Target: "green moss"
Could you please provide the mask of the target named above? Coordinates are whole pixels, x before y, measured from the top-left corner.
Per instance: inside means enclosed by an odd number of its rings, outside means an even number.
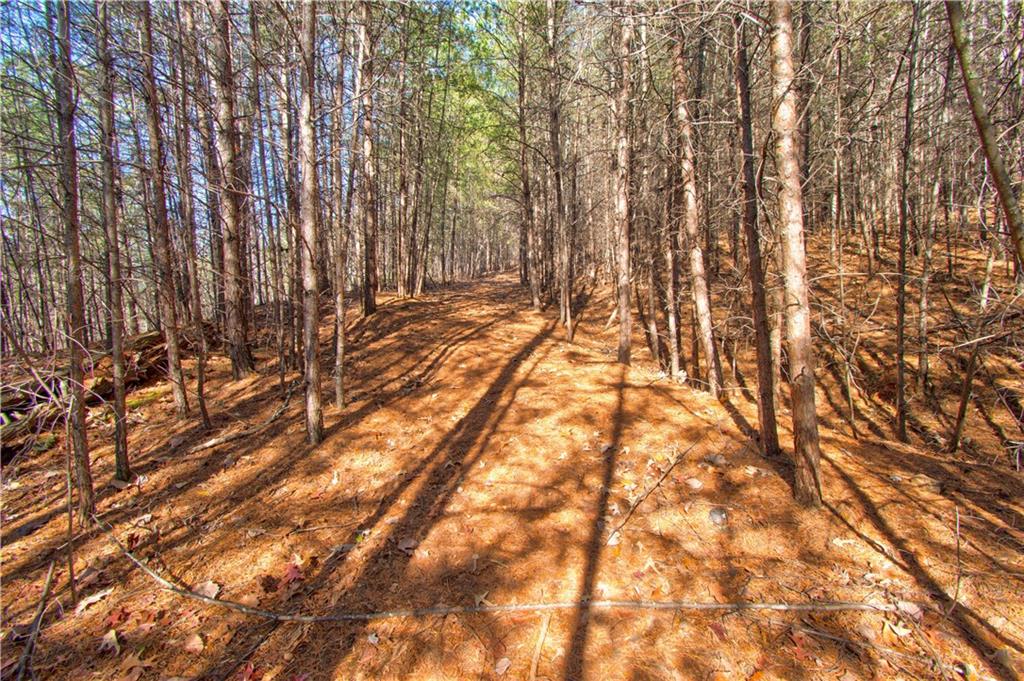
[[[39,436],[36,440],[33,446],[33,449],[38,452],[44,452],[50,450],[56,445],[57,439],[56,435],[52,433],[46,433]]]

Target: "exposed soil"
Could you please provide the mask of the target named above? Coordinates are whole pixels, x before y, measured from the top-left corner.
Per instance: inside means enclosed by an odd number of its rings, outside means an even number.
[[[937,447],[948,431],[959,391],[957,352],[933,356],[933,408],[914,402],[913,444],[893,441],[890,334],[877,320],[891,320],[890,278],[852,279],[847,292],[867,312],[881,295],[876,317],[864,320],[853,433],[834,353],[820,345],[824,509],[806,510],[793,504],[784,463],[762,459],[752,441],[754,372],[750,339],[728,340],[727,377],[734,386],[724,406],[692,386],[672,384],[651,362],[638,328],[632,369],[614,363],[615,329],[604,330],[610,304],[603,291],[592,292],[573,346],[549,313],[535,313],[514,278],[502,276],[404,301],[383,296],[379,313],[349,327],[348,406],[325,410],[326,442],[315,449],[306,445],[298,393],[282,416],[257,436],[193,454],[188,449],[206,438],[262,422],[281,405],[272,351],[260,351],[260,374],[232,383],[226,358],[212,358],[208,383],[215,433],[175,420],[166,385],[134,393],[130,442],[138,484],[121,491],[110,485],[114,459],[102,408],[93,409],[92,441],[101,516],[150,565],[189,588],[219,586],[218,597],[272,610],[319,615],[427,607],[612,599],[769,602],[848,601],[901,608],[901,612],[722,612],[581,608],[542,612],[488,612],[339,623],[283,623],[241,614],[165,592],[125,558],[102,531],[89,528],[74,541],[80,598],[113,589],[76,615],[66,583],[63,437],[60,445],[6,472],[3,494],[3,666],[10,670],[22,648],[12,628],[31,619],[49,562],[56,559],[55,594],[34,659],[38,678],[380,679],[529,678],[537,649],[536,679],[918,679],[971,675],[1010,680],[1024,673],[1024,483],[1005,447],[1022,434],[992,386],[1020,395],[1021,365],[1010,357],[991,356],[970,416],[966,452],[948,456]],[[627,519],[631,506],[681,453],[683,458]],[[970,280],[943,282],[952,300],[965,301]],[[120,652],[101,649],[110,630],[116,631]],[[779,429],[789,451],[788,413],[783,406]],[[953,330],[932,336],[937,347],[952,342]],[[951,321],[940,298],[934,325]],[[839,294],[818,288],[820,306]],[[326,369],[331,326],[322,333]],[[724,527],[711,522],[724,509]]]

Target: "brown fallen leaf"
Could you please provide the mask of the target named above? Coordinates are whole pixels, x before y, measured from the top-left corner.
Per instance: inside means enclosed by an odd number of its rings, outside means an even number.
[[[221,589],[220,585],[212,581],[206,581],[196,586],[194,590],[198,594],[210,598],[216,598]]]
[[[193,654],[198,654],[202,653],[205,647],[205,643],[202,638],[198,633],[193,633],[184,641],[183,648],[185,651]]]
[[[498,676],[502,676],[508,671],[512,664],[510,659],[506,657],[502,657],[497,663],[495,667],[495,672]]]
[[[75,609],[75,614],[79,615],[83,612],[90,606],[103,599],[112,592],[113,587],[108,588],[100,591],[81,599]]]

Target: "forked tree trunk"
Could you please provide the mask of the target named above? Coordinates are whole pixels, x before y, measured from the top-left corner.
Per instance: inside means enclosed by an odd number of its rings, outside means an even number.
[[[820,475],[820,450],[815,401],[814,357],[812,343],[803,228],[802,196],[798,155],[798,118],[794,85],[792,3],[787,0],[777,0],[771,7],[773,30],[771,48],[775,109],[773,117],[776,161],[779,177],[778,199],[781,246],[785,278],[785,310],[793,425],[795,470],[794,491],[797,502],[817,507],[821,502]]]

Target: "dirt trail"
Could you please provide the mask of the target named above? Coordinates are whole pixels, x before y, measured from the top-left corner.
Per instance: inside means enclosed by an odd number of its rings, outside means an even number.
[[[387,299],[377,314],[350,328],[349,406],[325,412],[326,442],[315,449],[305,445],[298,403],[259,436],[195,455],[185,453],[204,435],[174,421],[164,393],[137,410],[131,445],[143,483],[128,490],[105,489],[99,507],[121,537],[186,586],[215,581],[222,597],[272,609],[321,615],[432,606],[603,599],[802,602],[814,599],[903,604],[908,613],[715,613],[573,610],[552,613],[538,656],[537,679],[781,679],[942,678],[928,661],[967,662],[994,678],[1017,678],[1011,667],[1022,646],[1022,513],[1020,483],[981,463],[967,469],[929,452],[878,439],[857,441],[828,429],[823,430],[825,510],[808,512],[792,504],[784,466],[760,459],[747,437],[757,409],[738,391],[727,408],[691,387],[672,384],[648,365],[626,369],[614,362],[612,335],[601,332],[607,308],[595,303],[583,312],[579,343],[570,347],[549,315],[532,312],[514,280],[501,277],[410,300]],[[528,678],[545,613],[480,613],[362,623],[284,624],[248,617],[156,591],[99,533],[78,541],[79,572],[89,566],[84,593],[115,589],[80,615],[71,614],[46,629],[40,642],[38,671],[48,678],[129,678],[134,653],[144,664],[140,678],[377,679]],[[64,541],[59,500],[43,509],[38,500],[59,489],[59,453],[26,466],[17,489],[4,489],[4,626],[27,620],[52,550]],[[278,407],[271,360],[264,355],[263,374],[232,384],[226,361],[213,362],[210,400],[219,433],[257,422]],[[640,505],[614,540],[608,535],[676,455],[693,445],[686,457]],[[112,628],[118,632],[122,653],[99,652],[100,639]],[[111,451],[98,450],[98,480],[109,479]],[[713,523],[710,511],[726,511],[725,526]],[[203,650],[185,651],[196,632]]]

